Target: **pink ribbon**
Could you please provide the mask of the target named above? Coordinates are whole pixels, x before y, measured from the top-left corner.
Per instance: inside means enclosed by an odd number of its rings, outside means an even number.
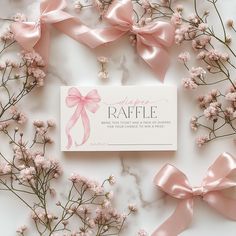
[[[78,145],[83,145],[88,139],[90,135],[90,123],[89,118],[86,111],[87,110],[93,113],[94,113],[98,110],[99,106],[98,104],[101,100],[101,99],[97,91],[98,90],[91,90],[86,96],[82,96],[80,92],[77,88],[70,88],[68,91],[68,95],[66,98],[66,103],[68,107],[73,107],[77,106],[75,111],[71,117],[66,127],[66,133],[68,141],[67,148],[68,149],[70,149],[72,145],[72,138],[70,133],[72,128],[76,124],[80,117],[81,117],[84,129],[84,136],[81,144],[75,144]]]
[[[170,24],[166,22],[153,22],[142,27],[137,26],[133,21],[133,8],[131,0],[114,0],[104,17],[111,26],[97,29],[91,29],[84,24],[77,18],[72,16],[64,11],[63,10],[67,5],[65,0],[42,0],[40,7],[40,16],[38,22],[16,22],[11,25],[11,29],[14,35],[15,39],[25,50],[30,51],[35,50],[41,55],[47,65],[48,64],[50,37],[49,25],[52,25],[60,31],[72,38],[92,48],[95,48],[106,43],[114,41],[129,32],[136,35],[137,45],[137,52],[141,57],[163,81],[169,62],[169,56],[166,48],[171,46],[173,44],[174,34],[174,27]]]
[[[223,195],[222,191],[236,186],[236,181],[234,180],[232,175],[236,172],[236,159],[229,154],[223,152],[217,159],[213,165],[208,169],[207,174],[200,187],[191,187],[187,178],[180,170],[169,164],[163,167],[155,177],[154,182],[160,189],[169,195],[180,200],[181,200],[173,214],[151,235],[154,236],[174,236],[178,235],[186,229],[187,229],[191,222],[193,217],[194,197],[199,196],[210,206],[229,219],[236,221],[236,200]]]
[[[107,12],[104,18],[112,25],[112,30],[106,32],[106,30],[102,33],[103,41],[106,42],[113,41],[126,34],[126,33],[130,33],[135,35],[137,40],[136,44],[137,52],[140,56],[152,69],[163,81],[169,65],[169,55],[166,49],[172,45],[174,41],[174,27],[169,23],[160,21],[149,23],[142,27],[136,25],[133,20],[133,6],[131,0],[114,0]]]
[[[30,51],[35,50],[42,56],[47,66],[48,62],[50,38],[50,33],[49,26],[52,25],[59,30],[70,37],[85,44],[92,47],[95,44],[91,45],[86,40],[87,37],[91,37],[90,34],[90,29],[79,21],[80,20],[67,13],[63,10],[67,5],[65,0],[42,0],[40,7],[40,16],[37,22],[15,22],[11,25],[11,29],[14,35],[15,39],[25,50]]]
[[[133,8],[131,0],[114,0],[104,17],[111,26],[98,29],[92,29],[81,23],[78,19],[63,11],[66,6],[66,0],[42,0],[40,7],[40,16],[38,22],[16,22],[11,25],[11,29],[14,35],[15,39],[25,50],[30,51],[35,50],[41,55],[47,65],[48,63],[50,34],[49,25],[52,25],[59,30],[70,37],[92,48],[94,48],[106,43],[111,42],[116,40],[128,32],[136,35],[137,45],[137,52],[141,57],[163,81],[169,64],[169,56],[166,48],[172,45],[174,37],[174,27],[170,24],[166,22],[153,22],[142,27],[137,26],[133,21]]]

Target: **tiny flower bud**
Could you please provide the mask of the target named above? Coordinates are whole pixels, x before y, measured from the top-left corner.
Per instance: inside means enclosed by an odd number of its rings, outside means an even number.
[[[234,24],[234,23],[233,19],[228,19],[227,22],[227,26],[230,28],[232,28]]]

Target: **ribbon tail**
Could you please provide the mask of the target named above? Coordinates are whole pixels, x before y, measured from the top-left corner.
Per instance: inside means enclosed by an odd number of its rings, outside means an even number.
[[[208,192],[204,197],[204,199],[208,204],[209,205],[221,214],[227,218],[232,220],[236,221],[236,200],[225,196],[222,193],[218,192]]]
[[[142,39],[137,38],[137,49],[138,53],[142,58],[151,68],[154,72],[160,79],[163,83],[168,67],[169,67],[169,61],[170,61],[168,52],[160,45],[155,47],[145,44],[140,40]]]
[[[172,215],[160,226],[154,232],[151,236],[176,236],[178,235],[186,229],[187,229],[190,224],[192,220],[193,214],[193,199],[185,199],[180,202]]]
[[[101,29],[92,29],[83,24],[80,20],[74,17],[70,18],[53,24],[54,27],[68,36],[81,43],[91,48],[95,48],[106,43],[112,42],[116,40],[125,34],[126,32],[120,30],[113,27],[108,27]]]
[[[71,148],[72,144],[72,139],[70,131],[71,131],[71,130],[78,120],[81,114],[81,112],[83,108],[82,106],[78,105],[75,112],[74,113],[70,119],[66,126],[67,144],[66,148],[69,149]]]
[[[42,24],[41,27],[41,36],[39,40],[35,46],[34,49],[42,58],[45,64],[46,68],[47,68],[49,62],[49,58],[50,42],[50,33],[49,26],[46,24]]]
[[[87,113],[84,108],[83,108],[81,112],[81,117],[84,129],[84,136],[81,144],[78,144],[76,143],[77,146],[80,146],[84,144],[88,139],[90,135],[90,123]]]

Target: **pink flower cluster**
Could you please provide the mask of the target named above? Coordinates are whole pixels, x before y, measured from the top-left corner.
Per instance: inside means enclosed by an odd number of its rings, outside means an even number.
[[[12,114],[12,119],[18,123],[19,124],[24,124],[27,120],[27,118],[23,112],[18,111],[18,110],[15,106],[11,106],[10,109],[10,114]]]
[[[173,14],[171,18],[171,22],[175,25],[177,26],[182,24],[182,17],[180,13],[181,12],[177,12],[173,13]]]
[[[138,236],[148,236],[148,234],[145,230],[141,229],[138,231]]]
[[[194,116],[193,116],[190,121],[190,126],[193,131],[196,131],[197,130],[199,125],[198,124],[198,117]]]
[[[217,89],[213,89],[205,95],[203,96],[199,96],[198,99],[199,107],[203,109],[205,109],[212,103],[216,102],[217,100],[217,98],[220,94],[218,90]]]
[[[185,64],[190,60],[190,53],[188,52],[184,52],[182,53],[178,56],[179,63],[180,62],[181,62]]]
[[[199,37],[192,40],[192,48],[195,50],[203,49],[210,43],[211,39],[211,37],[209,36],[204,35],[204,36]]]
[[[228,119],[231,119],[229,118],[235,119],[236,117],[236,89],[235,84],[234,86],[230,86],[230,87],[227,91],[225,95],[225,97],[226,101],[230,104],[226,107],[225,114]]]
[[[205,52],[205,58],[206,58],[211,61],[218,61],[220,60],[225,61],[229,60],[229,56],[228,53],[222,53],[219,51],[215,49],[211,50],[209,52]]]
[[[98,58],[97,56],[97,60],[99,63],[101,68],[99,72],[98,73],[98,78],[103,80],[107,80],[109,78],[109,74],[107,70],[107,67],[109,60],[108,58],[103,56],[99,56]]]
[[[217,102],[213,102],[209,104],[209,106],[205,109],[203,113],[204,113],[204,115],[208,120],[217,119],[217,115],[219,114],[221,106],[221,104]]]
[[[27,147],[27,143],[23,139],[23,133],[20,133],[19,139],[15,141],[13,148],[14,154],[14,162],[10,165],[11,169],[14,169],[15,174],[15,180],[22,184],[22,183],[34,185],[38,184],[39,178],[38,174],[50,171],[50,178],[54,179],[58,178],[62,173],[61,167],[57,161],[49,158],[45,157],[43,153],[37,150],[33,151],[31,148]],[[36,124],[39,125],[40,122],[40,128],[44,131],[40,133],[37,129],[39,129],[39,127],[35,126],[36,131],[35,136],[34,143],[40,143],[47,144],[49,139],[47,133],[49,126],[45,123],[41,121],[37,121]],[[18,128],[16,128],[14,133],[18,133]],[[3,169],[4,170],[6,169],[6,165]],[[5,132],[9,132],[6,130],[5,128]],[[51,121],[48,122],[51,124]]]
[[[53,143],[53,141],[51,137],[47,135],[49,127],[50,128],[54,128],[55,126],[55,122],[53,120],[49,120],[46,122],[44,122],[40,120],[37,120],[33,122],[33,124],[36,130],[36,134],[39,135],[40,135],[41,139],[46,143],[50,143],[49,144]]]
[[[102,187],[97,181],[91,180],[85,177],[78,174],[72,174],[70,178],[68,179],[73,182],[71,183],[77,184],[81,184],[85,186],[85,187],[91,191],[96,194],[104,194],[105,189],[104,191],[103,185]]]
[[[189,89],[194,89],[198,88],[198,84],[196,82],[194,78],[184,78],[182,81],[182,83],[184,87],[184,88]]]
[[[9,163],[3,162],[4,163],[0,163],[0,174],[7,175],[11,173],[12,171],[12,167]]]
[[[208,121],[212,121],[215,125],[218,121],[221,121],[220,126],[221,127],[222,127],[229,124],[229,128],[230,127],[230,123],[234,121],[236,118],[236,90],[232,85],[228,91],[227,89],[226,95],[221,94],[218,90],[214,89],[210,91],[210,92],[203,96],[199,96],[198,99],[199,107],[203,110],[203,114],[201,116],[197,117],[195,116],[191,118],[190,124],[191,128],[195,131],[202,125],[199,120],[204,118]],[[218,130],[219,130],[216,125],[216,128],[211,131],[209,135],[211,136],[212,134],[216,135],[214,137],[209,137],[205,136],[197,138],[197,143],[200,148],[204,144],[208,142],[212,139],[219,137],[217,136],[216,136]],[[222,104],[222,101],[224,101],[224,104]],[[203,125],[206,126],[206,124]]]
[[[22,52],[22,56],[23,62],[24,60],[26,64],[28,69],[27,71],[29,75],[31,75],[35,80],[38,87],[39,85],[39,87],[44,85],[44,81],[46,76],[45,72],[43,70],[43,66],[44,68],[45,64],[42,58],[38,53],[34,52]]]
[[[188,89],[194,89],[198,88],[198,84],[197,81],[198,79],[203,80],[204,80],[204,76],[206,73],[206,71],[201,67],[196,67],[198,68],[193,67],[189,72],[190,77],[188,78],[184,78],[182,81],[183,86]]]
[[[201,136],[196,139],[196,144],[199,146],[197,147],[202,147],[204,145],[208,142],[209,142],[209,137],[207,136]]]
[[[0,131],[4,131],[8,128],[9,124],[9,122],[0,122]]]
[[[181,44],[183,41],[187,41],[191,40],[193,49],[202,49],[211,41],[211,37],[207,35],[203,35],[200,37],[196,37],[199,31],[202,34],[209,29],[208,24],[203,22],[202,21],[197,15],[193,14],[189,16],[187,20],[186,19],[184,20],[189,22],[187,23],[183,23],[182,16],[182,11],[180,11],[178,12],[173,13],[171,20],[178,28],[176,29],[175,36],[175,40],[177,44]],[[204,13],[207,14],[209,13]]]
[[[14,40],[14,36],[11,30],[9,29],[8,29],[0,36],[0,40],[4,42],[9,42],[10,40],[10,42]]]
[[[27,19],[26,15],[25,15],[21,13],[17,13],[17,14],[13,16],[13,20],[17,22],[23,22],[27,21]]]
[[[100,18],[102,18],[107,11],[112,1],[100,0],[92,0],[92,1],[91,5],[95,7],[99,13],[100,14]]]
[[[16,232],[21,235],[23,236],[26,231],[27,231],[27,228],[24,224],[23,226],[19,227]]]
[[[233,102],[236,102],[236,92],[230,92],[226,94],[226,100]]]
[[[69,214],[76,215],[80,217],[86,216],[86,224],[89,226],[86,228],[81,228],[80,231],[75,232],[76,234],[81,235],[92,235],[96,233],[98,225],[104,225],[102,231],[104,234],[107,233],[112,232],[113,224],[115,223],[117,228],[121,227],[129,214],[137,211],[135,205],[130,204],[128,207],[129,213],[119,213],[112,205],[113,191],[106,191],[104,184],[107,182],[112,186],[115,182],[115,178],[112,174],[107,180],[104,181],[102,185],[98,182],[85,177],[78,174],[72,174],[69,179],[73,185],[73,189],[79,194],[84,193],[79,197],[85,199],[87,198],[92,200],[93,204],[88,200],[84,200],[85,204],[79,204],[79,206],[75,203],[67,210]],[[60,202],[56,205],[61,206]],[[110,226],[109,222],[113,222]]]
[[[37,152],[32,152],[31,150],[26,148],[23,144],[18,145],[20,146],[15,146],[14,149],[15,162],[14,163],[16,168],[18,168],[19,172],[18,179],[20,183],[26,183],[28,182],[32,184],[37,184],[38,178],[37,174],[39,173],[37,172],[46,172],[50,170],[50,174],[51,178],[57,179],[62,173],[61,167],[60,167],[59,163],[55,160],[48,159],[47,157],[43,156],[43,154],[36,151]]]

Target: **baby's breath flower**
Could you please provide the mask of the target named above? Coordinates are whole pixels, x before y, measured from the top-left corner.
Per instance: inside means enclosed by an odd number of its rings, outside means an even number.
[[[114,175],[110,175],[108,179],[108,182],[112,185],[114,185],[116,183],[116,179]]]

